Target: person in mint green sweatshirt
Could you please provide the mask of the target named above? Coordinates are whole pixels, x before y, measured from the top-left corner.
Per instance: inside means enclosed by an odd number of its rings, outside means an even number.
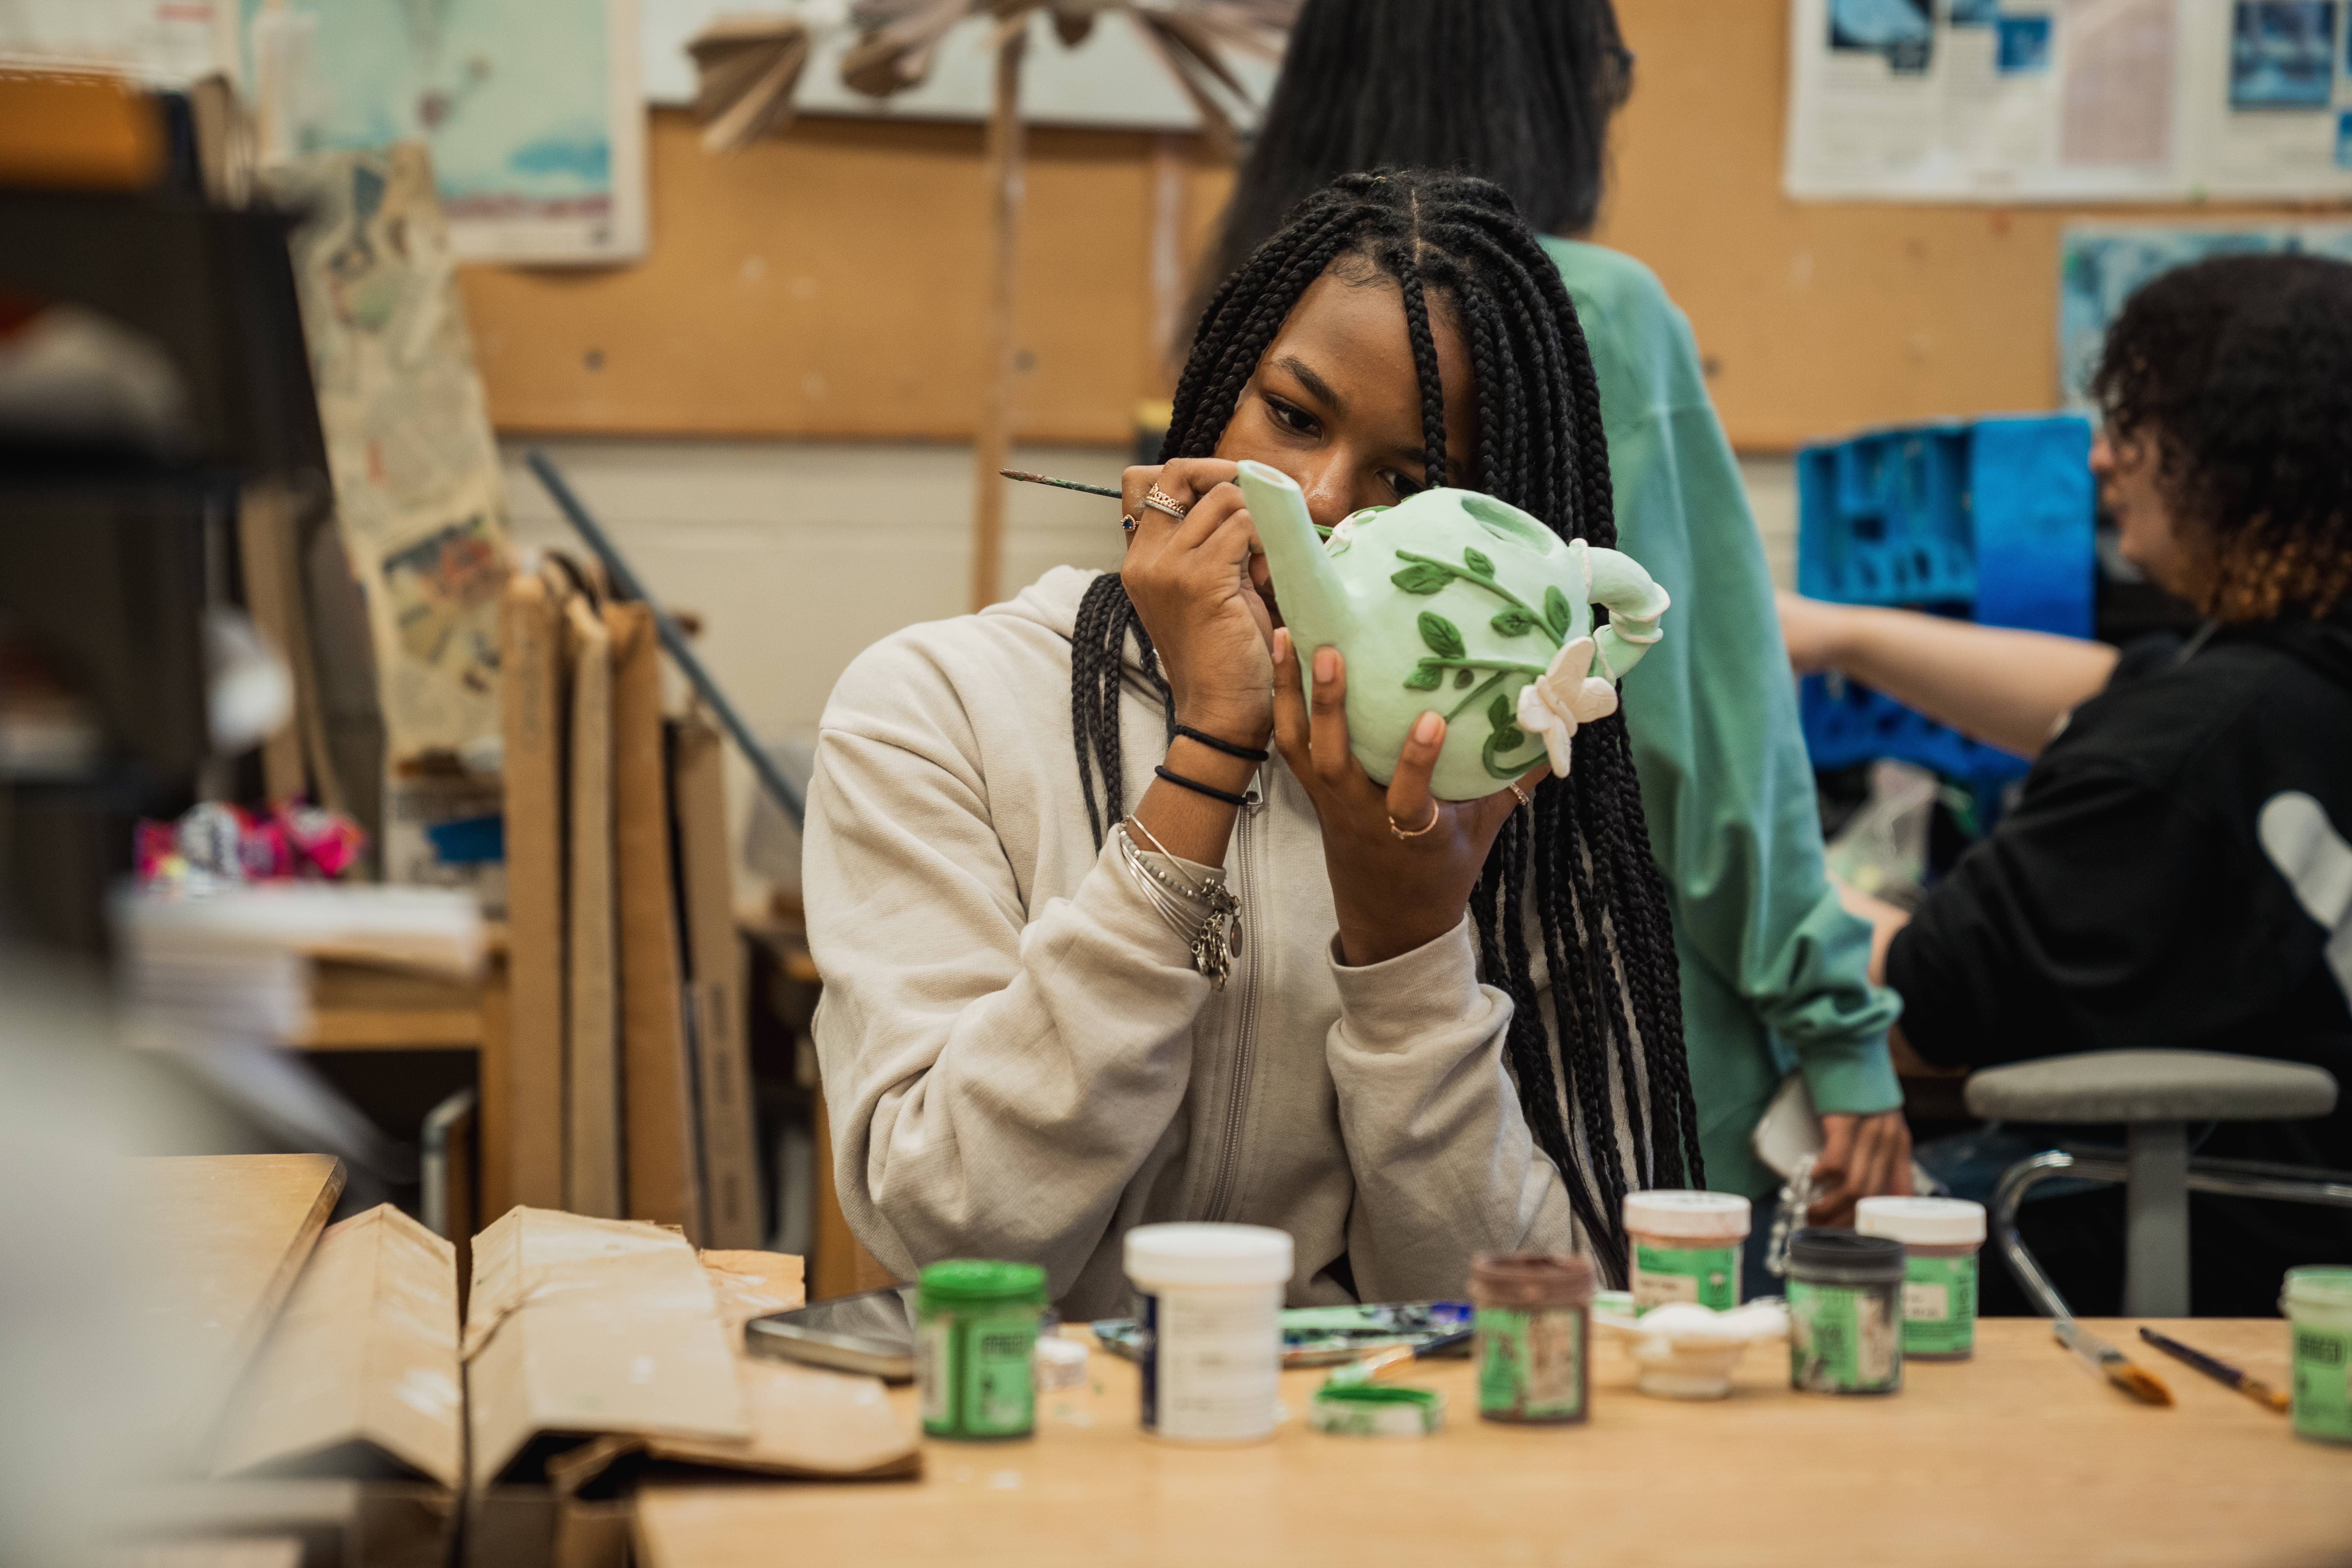
[[[1479,174],[1511,193],[1559,267],[1588,337],[1599,386],[1622,547],[1669,590],[1675,635],[1624,679],[1625,711],[1654,855],[1667,887],[1680,962],[1685,1032],[1709,1186],[1763,1200],[1779,1185],[1750,1149],[1752,1131],[1787,1074],[1801,1072],[1824,1128],[1817,1223],[1845,1223],[1859,1196],[1909,1191],[1909,1139],[1885,1039],[1901,1004],[1868,980],[1870,929],[1842,908],[1825,872],[1815,795],[1779,631],[1771,584],[1736,460],[1706,393],[1690,324],[1639,260],[1571,237],[1591,229],[1602,192],[1608,121],[1631,90],[1633,64],[1609,0],[1307,0],[1291,35],[1281,79],[1202,276],[1225,278],[1305,195],[1341,173],[1423,167]]]

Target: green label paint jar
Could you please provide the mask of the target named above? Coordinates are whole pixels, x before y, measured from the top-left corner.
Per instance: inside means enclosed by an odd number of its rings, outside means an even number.
[[[1959,1360],[1971,1356],[1978,1300],[1979,1256],[1986,1232],[1984,1206],[1969,1201],[1933,1197],[1879,1196],[1859,1200],[1855,1230],[1903,1243],[1907,1257],[1903,1297],[1903,1349],[1906,1359]]]
[[[1631,1288],[1638,1312],[1672,1301],[1693,1302],[1723,1311],[1739,1304],[1742,1248],[1751,1225],[1750,1204],[1745,1196],[1693,1190],[1653,1190],[1626,1194],[1622,1214],[1631,1250]]]
[[[1898,1242],[1850,1230],[1805,1229],[1794,1235],[1787,1257],[1791,1387],[1803,1391],[1844,1394],[1888,1394],[1898,1391],[1902,1383],[1905,1249]]]
[[[1586,1258],[1537,1254],[1479,1255],[1474,1260],[1471,1279],[1480,1414],[1485,1419],[1508,1423],[1562,1425],[1586,1420],[1589,1402],[1589,1310],[1597,1282],[1591,1264]]]
[[[2302,1267],[2287,1272],[2280,1307],[2290,1322],[2292,1426],[2299,1436],[2352,1443],[2352,1267]]]
[[[1046,1297],[1045,1270],[1032,1264],[982,1260],[950,1260],[929,1265],[920,1271],[918,1297],[918,1377],[923,1429],[930,1436],[963,1439],[1003,1439],[1030,1436],[1035,1421],[1032,1361]]]

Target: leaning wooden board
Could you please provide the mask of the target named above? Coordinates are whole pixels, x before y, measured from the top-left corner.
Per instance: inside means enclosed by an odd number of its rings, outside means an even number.
[[[267,1332],[336,1206],[346,1179],[341,1161],[323,1154],[159,1157],[133,1161],[124,1187],[126,1230],[135,1248],[136,1268],[130,1272],[145,1364],[167,1383],[152,1406],[170,1422],[172,1458],[185,1468],[199,1468],[228,1394]]]
[[[1899,1396],[1848,1400],[1789,1392],[1784,1354],[1751,1354],[1728,1402],[1681,1405],[1634,1394],[1629,1365],[1613,1344],[1596,1347],[1591,1422],[1580,1428],[1509,1427],[1476,1418],[1475,1369],[1466,1362],[1434,1363],[1417,1381],[1446,1393],[1449,1426],[1429,1441],[1339,1439],[1307,1431],[1300,1416],[1322,1373],[1286,1373],[1282,1395],[1291,1413],[1269,1445],[1186,1450],[1138,1434],[1136,1369],[1097,1351],[1088,1389],[1042,1396],[1039,1436],[1011,1444],[925,1443],[924,1479],[905,1486],[648,1487],[638,1504],[639,1560],[649,1568],[743,1568],[774,1562],[779,1541],[802,1563],[953,1561],[968,1568],[1160,1563],[1411,1565],[1468,1562],[1817,1568],[1822,1563],[2225,1565],[2336,1562],[2352,1536],[2352,1451],[2294,1439],[2284,1418],[2158,1357],[2149,1357],[2179,1399],[2170,1411],[2136,1406],[2080,1372],[2037,1320],[1985,1321],[1973,1362],[1911,1364]],[[2195,1320],[2166,1329],[2284,1384],[2287,1331],[2283,1321]],[[2096,1331],[2116,1344],[2137,1344],[2135,1324],[2105,1321]]]

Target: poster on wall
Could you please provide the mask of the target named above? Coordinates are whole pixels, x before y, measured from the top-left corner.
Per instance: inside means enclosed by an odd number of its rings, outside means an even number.
[[[533,263],[616,262],[642,256],[646,241],[645,118],[639,82],[637,0],[425,0],[362,5],[329,0],[232,0],[244,8],[244,79],[262,129],[265,158],[341,151],[377,151],[410,140],[428,147],[452,245],[459,259]]]
[[[2176,266],[2218,255],[2254,252],[2304,252],[2352,262],[2352,223],[2251,224],[2240,221],[2186,225],[2176,223],[2076,223],[2064,226],[2060,250],[2061,273],[2057,325],[2061,400],[2066,407],[2095,415],[2085,388],[2109,327],[2127,299],[2144,283]]]
[[[238,0],[0,0],[0,64],[122,72],[161,87],[181,88],[214,71],[227,69],[234,55]]]
[[[1814,198],[2013,202],[2352,196],[2352,0],[1796,0],[1791,8],[1792,79],[1783,177],[1790,195]]]
[[[423,146],[404,142],[383,152],[313,153],[268,174],[269,194],[310,214],[293,239],[293,264],[334,491],[337,529],[366,596],[389,758],[396,763],[436,752],[459,752],[499,731],[498,609],[508,567],[506,509],[498,458],[457,283],[450,239],[436,203],[434,173]]]

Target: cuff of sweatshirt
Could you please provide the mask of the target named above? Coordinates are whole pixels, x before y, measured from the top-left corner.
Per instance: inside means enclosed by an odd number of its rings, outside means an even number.
[[[1805,1047],[1798,1062],[1818,1114],[1873,1114],[1901,1108],[1905,1099],[1889,1052],[1885,1030],[1834,1042],[1813,1042]]]
[[[1459,1026],[1467,1020],[1483,1018],[1501,1003],[1478,980],[1471,922],[1466,916],[1452,931],[1398,956],[1370,965],[1352,966],[1340,963],[1337,936],[1332,940],[1329,960],[1348,1034],[1356,1045],[1372,1050],[1402,1048],[1426,1038],[1433,1030]]]
[[[1091,915],[1103,931],[1160,967],[1179,970],[1205,986],[1206,982],[1196,971],[1190,945],[1161,915],[1137,883],[1132,870],[1127,866],[1115,836],[1108,836],[1095,869],[1073,894],[1073,902]],[[1180,865],[1191,867],[1193,863],[1179,860]]]

